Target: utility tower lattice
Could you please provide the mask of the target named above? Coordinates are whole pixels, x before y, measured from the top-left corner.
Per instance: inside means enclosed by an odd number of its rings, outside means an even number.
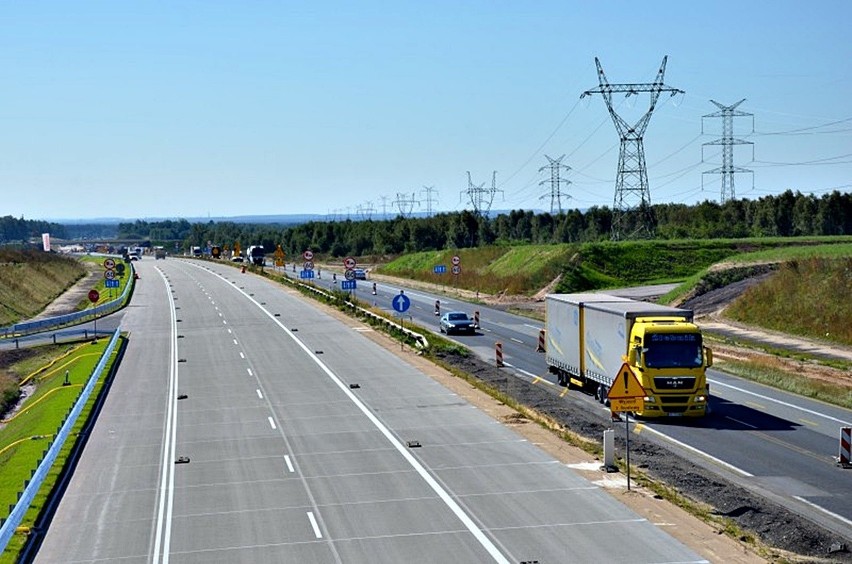
[[[362,220],[371,220],[372,214],[376,211],[373,205],[372,201],[368,201],[363,205],[357,205],[357,212]]]
[[[478,185],[472,184],[471,174],[467,170],[468,186],[467,190],[460,191],[462,196],[467,195],[468,200],[476,215],[487,215],[490,211],[494,196],[498,192],[504,192],[496,188],[496,177],[497,171],[495,170],[492,175],[492,185],[490,189],[485,189],[485,183]]]
[[[622,238],[647,237],[653,235],[653,222],[643,142],[643,137],[659,97],[664,92],[669,92],[672,96],[685,91],[664,85],[663,81],[667,60],[665,56],[653,83],[610,84],[607,80],[598,57],[595,58],[600,87],[584,91],[580,98],[596,93],[602,95],[620,138],[619,161],[616,182],[613,208],[612,239],[617,240]],[[625,93],[626,97],[646,92],[650,94],[650,102],[648,111],[632,126],[616,113],[612,103],[612,93]]]
[[[437,190],[432,186],[424,186],[422,191],[426,193],[426,209],[427,217],[431,217],[433,212],[433,208],[432,204],[438,202],[437,198],[432,198],[432,194],[433,192],[437,194]]]
[[[754,130],[754,119],[753,114],[740,111],[735,109],[746,100],[743,99],[733,105],[725,106],[713,100],[709,101],[719,108],[719,111],[702,116],[702,135],[703,133],[703,118],[723,117],[723,129],[721,138],[702,144],[702,163],[704,159],[703,150],[704,146],[713,145],[722,145],[722,166],[702,172],[702,189],[704,174],[722,174],[722,179],[720,203],[723,204],[730,200],[735,199],[734,174],[746,172],[752,173],[752,182],[754,178],[752,170],[734,166],[733,161],[733,146],[739,144],[747,144],[752,145],[752,161],[754,156],[753,142],[738,139],[733,137],[733,117],[752,117],[752,134]]]
[[[570,198],[568,194],[561,192],[560,188],[562,184],[572,184],[569,180],[561,178],[560,174],[561,170],[569,171],[572,167],[560,163],[565,156],[564,154],[557,159],[553,159],[545,154],[546,159],[549,161],[549,165],[540,168],[539,173],[549,168],[550,172],[550,179],[539,182],[539,186],[549,183],[551,187],[550,195],[551,203],[551,214],[562,212],[561,197]],[[547,194],[540,196],[540,200],[547,198]]]
[[[397,193],[396,199],[393,203],[399,211],[399,214],[405,217],[410,217],[413,211],[415,205],[419,205],[419,201],[416,200],[413,192],[410,197],[403,193]]]

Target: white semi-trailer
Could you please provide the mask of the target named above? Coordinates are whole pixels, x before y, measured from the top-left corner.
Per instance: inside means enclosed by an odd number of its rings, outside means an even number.
[[[635,414],[646,417],[680,416],[699,417],[706,414],[709,394],[704,371],[712,364],[712,352],[703,345],[700,329],[694,324],[692,311],[601,294],[583,293],[579,294],[551,294],[546,296],[546,361],[550,372],[557,374],[560,385],[575,386],[594,394],[602,402],[606,402],[606,395],[621,366],[626,362],[646,391],[642,410]]]

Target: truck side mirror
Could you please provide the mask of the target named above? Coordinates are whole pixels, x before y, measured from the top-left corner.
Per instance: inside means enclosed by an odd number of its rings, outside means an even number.
[[[705,363],[706,367],[708,368],[712,366],[713,364],[713,357],[712,350],[706,347],[704,347]]]
[[[638,345],[629,349],[627,357],[627,362],[632,366],[639,366],[641,361],[642,347]]]

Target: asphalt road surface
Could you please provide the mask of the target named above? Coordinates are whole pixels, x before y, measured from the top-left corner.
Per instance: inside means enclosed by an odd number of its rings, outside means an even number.
[[[220,275],[187,260],[143,261],[138,265],[142,279],[121,324],[131,340],[107,401],[36,559],[42,562],[394,562],[702,562],[701,558],[598,488],[361,334],[369,329],[357,322],[341,323],[280,286],[224,266],[213,267]]]
[[[680,419],[648,420],[633,423],[633,432],[648,436],[714,472],[772,500],[838,534],[852,542],[852,471],[837,466],[840,427],[852,426],[852,411],[757,384],[711,369],[708,374],[711,390],[711,414],[699,422],[688,422]],[[450,338],[470,348],[481,358],[494,362],[496,341],[502,344],[504,363],[521,377],[552,388],[554,393],[586,403],[589,410],[599,410],[602,418],[609,418],[609,411],[600,406],[589,396],[557,386],[555,377],[548,374],[543,355],[536,351],[538,335],[543,326],[540,322],[487,307],[416,289],[404,288],[412,306],[405,314],[405,319],[438,332],[438,318],[435,314],[435,302],[439,299],[441,312],[457,310],[479,314],[480,328],[476,335],[454,335]],[[403,288],[380,282],[376,284],[376,294],[372,295],[372,281],[358,281],[356,296],[392,313],[391,299]],[[323,284],[332,285],[329,274],[324,273]]]

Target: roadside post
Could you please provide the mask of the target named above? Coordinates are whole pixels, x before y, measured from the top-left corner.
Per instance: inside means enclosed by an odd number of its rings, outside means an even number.
[[[839,465],[844,468],[852,468],[852,427],[842,427],[840,430],[840,448],[838,460]]]
[[[627,363],[624,363],[619,370],[607,394],[610,403],[612,413],[641,411],[646,393],[641,384]],[[626,449],[626,460],[627,490],[631,490],[630,473],[629,442],[629,417],[625,415]]]
[[[88,294],[88,298],[93,305],[99,301],[100,297],[99,293],[96,289],[91,289]],[[97,329],[96,325],[97,321],[97,313],[94,316],[94,338],[97,342]]]

